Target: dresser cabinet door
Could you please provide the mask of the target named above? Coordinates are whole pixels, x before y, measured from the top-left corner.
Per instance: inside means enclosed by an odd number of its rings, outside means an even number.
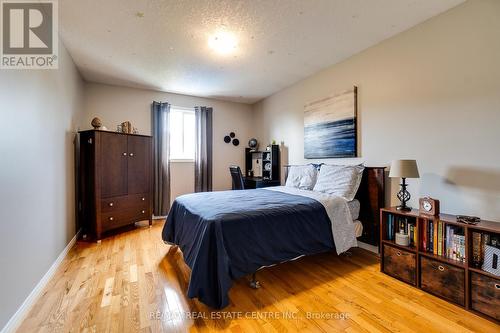
[[[127,136],[123,135],[118,135],[114,133],[110,133],[100,132],[100,159],[99,159],[101,174],[101,197],[104,198],[123,195],[127,194]]]
[[[128,194],[150,193],[151,169],[151,138],[139,136],[128,136]]]

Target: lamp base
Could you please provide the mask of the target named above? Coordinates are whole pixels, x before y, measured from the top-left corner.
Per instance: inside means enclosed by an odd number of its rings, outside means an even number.
[[[411,197],[410,193],[406,190],[407,186],[405,177],[402,177],[401,189],[400,190],[397,195],[397,198],[400,200],[401,204],[395,208],[398,210],[403,211],[410,211],[413,209],[405,204],[409,201]]]
[[[411,211],[412,209],[411,207],[400,205],[401,206],[397,206],[396,209],[402,211]]]

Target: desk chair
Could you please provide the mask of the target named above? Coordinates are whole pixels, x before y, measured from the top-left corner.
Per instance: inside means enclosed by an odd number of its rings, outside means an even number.
[[[229,168],[232,180],[232,189],[235,190],[241,190],[245,189],[244,182],[240,167],[238,166],[231,165]]]

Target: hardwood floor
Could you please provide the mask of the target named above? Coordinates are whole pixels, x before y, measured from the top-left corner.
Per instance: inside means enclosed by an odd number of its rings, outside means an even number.
[[[126,332],[133,331],[156,332],[215,331],[242,332],[291,332],[295,331],[320,332],[498,332],[500,326],[380,273],[378,259],[364,250],[355,249],[352,256],[337,256],[331,253],[308,257],[259,271],[257,276],[263,287],[257,290],[249,289],[247,277],[236,281],[230,293],[231,305],[223,311],[212,311],[197,301],[185,297],[190,271],[184,263],[180,251],[168,253],[169,247],[161,241],[162,222],[156,222],[152,228],[144,227],[105,239],[100,244],[79,242],[72,250],[20,328],[18,332]]]

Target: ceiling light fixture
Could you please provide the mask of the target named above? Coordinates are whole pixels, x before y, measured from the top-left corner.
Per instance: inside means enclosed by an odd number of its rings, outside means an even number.
[[[232,53],[236,50],[238,43],[236,36],[232,33],[227,31],[220,31],[209,37],[208,43],[209,47],[218,53],[222,55],[227,55]]]

